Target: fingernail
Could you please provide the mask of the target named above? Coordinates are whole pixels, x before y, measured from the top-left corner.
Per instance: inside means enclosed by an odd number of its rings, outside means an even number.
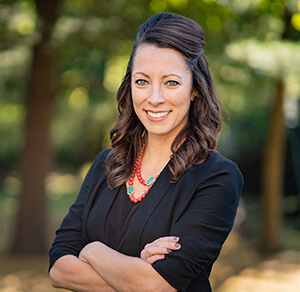
[[[174,240],[179,240],[179,237],[175,236],[174,235]]]
[[[178,242],[177,244],[176,242],[175,247],[180,248],[181,246]]]
[[[167,252],[170,253],[173,251],[169,249],[168,250],[167,248]]]

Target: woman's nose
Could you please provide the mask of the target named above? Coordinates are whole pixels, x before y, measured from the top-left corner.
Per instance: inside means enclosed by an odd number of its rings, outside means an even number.
[[[160,88],[153,88],[153,89],[150,95],[147,100],[151,105],[156,106],[160,104],[165,102],[165,99],[164,99],[162,91],[161,92]]]

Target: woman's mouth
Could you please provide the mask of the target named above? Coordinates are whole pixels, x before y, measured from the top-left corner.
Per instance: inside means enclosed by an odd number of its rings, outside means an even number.
[[[171,111],[160,112],[156,112],[146,111],[149,116],[153,118],[160,118],[165,116],[169,114],[170,112]]]

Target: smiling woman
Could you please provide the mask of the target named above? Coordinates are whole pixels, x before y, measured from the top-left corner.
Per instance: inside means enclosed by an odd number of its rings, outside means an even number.
[[[78,291],[168,291],[207,292],[211,291],[209,280],[211,269],[233,225],[242,186],[242,177],[237,165],[216,152],[217,139],[221,128],[221,120],[219,107],[208,65],[203,55],[204,40],[202,28],[191,19],[171,13],[160,13],[147,20],[139,29],[128,64],[126,73],[117,94],[119,117],[111,132],[112,149],[105,150],[97,156],[87,175],[76,200],[60,227],[50,252],[50,275],[53,286]]]

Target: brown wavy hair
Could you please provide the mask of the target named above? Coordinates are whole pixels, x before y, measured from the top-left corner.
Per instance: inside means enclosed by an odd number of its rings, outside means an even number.
[[[106,168],[108,172],[108,187],[113,188],[122,185],[131,175],[135,161],[147,136],[143,125],[135,113],[133,106],[131,92],[131,81],[132,69],[135,53],[138,47],[143,44],[152,44],[160,48],[171,48],[181,53],[185,58],[188,67],[192,73],[193,85],[193,91],[197,93],[195,98],[191,103],[188,122],[174,140],[171,147],[172,153],[168,166],[173,176],[173,182],[177,181],[191,165],[202,163],[216,147],[218,135],[221,129],[221,119],[220,108],[207,62],[203,54],[203,50],[205,46],[204,33],[201,27],[194,21],[186,17],[172,13],[159,13],[147,20],[139,29],[128,64],[126,72],[117,93],[119,116],[115,125],[110,133],[112,148],[106,160]]]

